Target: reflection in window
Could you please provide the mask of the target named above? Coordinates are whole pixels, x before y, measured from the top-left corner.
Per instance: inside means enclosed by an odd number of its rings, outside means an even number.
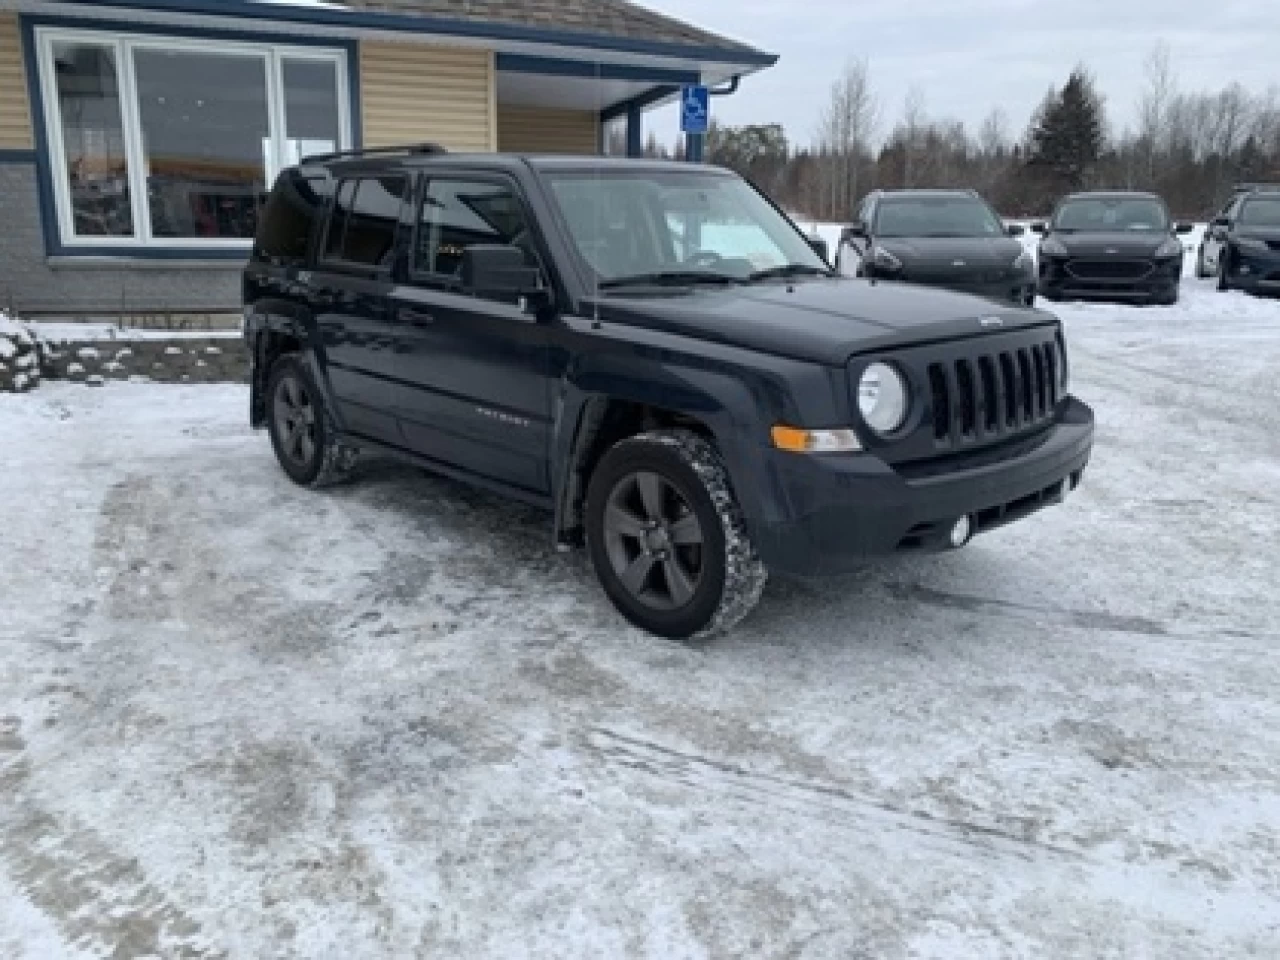
[[[57,94],[73,224],[76,236],[127,237],[134,234],[118,79],[119,73],[114,50],[109,46],[61,40],[53,44]]]
[[[396,232],[407,188],[407,180],[401,177],[389,176],[344,182],[338,194],[326,244],[326,257],[361,265],[390,268],[394,253]]]
[[[250,239],[256,233],[257,216],[267,192],[267,160],[263,144],[271,144],[265,57],[257,55],[137,49],[134,58],[152,235],[156,237]]]
[[[338,67],[334,61],[306,60],[289,57],[281,61],[285,104],[285,165],[293,165],[308,157],[334,152],[338,149],[341,138],[338,96]]]
[[[521,203],[508,186],[475,182],[435,180],[429,184],[421,212],[421,224],[414,269],[431,273],[452,275],[458,272],[464,250],[476,244],[512,244],[522,249],[527,265],[537,266],[539,262]]]

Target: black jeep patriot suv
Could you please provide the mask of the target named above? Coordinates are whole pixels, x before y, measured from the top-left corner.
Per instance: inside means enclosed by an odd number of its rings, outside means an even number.
[[[245,332],[253,359],[251,420],[268,431],[283,470],[300,485],[319,485],[344,476],[359,450],[381,451],[552,510],[557,542],[585,545],[606,593],[624,616],[647,630],[670,637],[705,635],[730,628],[756,604],[769,572],[807,577],[847,570],[872,554],[960,547],[975,534],[1057,502],[1079,482],[1093,444],[1093,413],[1067,393],[1068,365],[1060,322],[1049,314],[948,292],[839,277],[791,222],[743,179],[710,166],[642,161],[451,154],[425,146],[326,156],[284,171],[271,194],[244,278]]]

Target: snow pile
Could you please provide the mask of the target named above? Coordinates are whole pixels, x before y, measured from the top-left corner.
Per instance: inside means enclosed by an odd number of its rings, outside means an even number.
[[[39,384],[41,368],[40,346],[36,338],[22,325],[10,318],[8,314],[0,310],[0,393],[16,393],[29,391]]]

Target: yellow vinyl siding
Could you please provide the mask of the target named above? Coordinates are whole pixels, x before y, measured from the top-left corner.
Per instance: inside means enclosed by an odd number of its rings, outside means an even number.
[[[29,150],[34,146],[21,38],[16,15],[0,13],[0,150]]]
[[[598,117],[594,112],[533,107],[498,105],[497,112],[498,149],[505,152],[572,154],[593,155],[599,153],[598,132]]]
[[[371,147],[432,141],[455,151],[492,151],[498,146],[494,109],[494,60],[492,52],[396,43],[362,42],[360,48],[360,71],[364,146]]]

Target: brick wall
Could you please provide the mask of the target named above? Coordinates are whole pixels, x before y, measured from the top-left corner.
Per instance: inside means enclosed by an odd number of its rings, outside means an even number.
[[[240,267],[234,263],[214,267],[185,265],[166,266],[152,260],[136,265],[52,265],[47,262],[39,213],[36,168],[29,163],[0,163],[0,310],[11,306],[20,314],[49,313],[68,315],[104,316],[122,313],[181,312],[240,309]]]

